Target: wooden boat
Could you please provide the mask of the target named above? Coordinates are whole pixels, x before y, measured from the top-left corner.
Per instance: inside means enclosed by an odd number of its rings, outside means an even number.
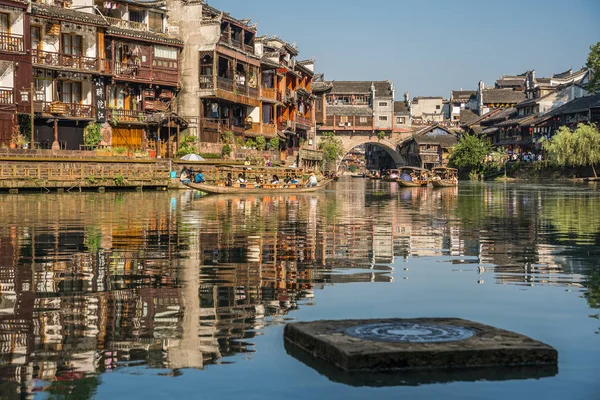
[[[301,177],[305,172],[296,168],[258,167],[238,167],[226,166],[224,167],[215,168],[214,176],[210,177],[208,182],[204,183],[196,183],[190,182],[185,184],[187,187],[204,192],[208,194],[267,194],[272,193],[276,194],[293,193],[308,193],[317,191],[323,189],[332,179],[324,179],[318,182],[317,186],[306,187],[306,182],[302,181]],[[282,179],[286,177],[295,177],[301,181],[296,184],[285,184]],[[264,181],[276,175],[281,179],[281,183],[275,184]],[[246,183],[238,183],[234,181],[239,175],[243,175],[247,181]],[[260,177],[261,183],[256,183],[258,177]],[[230,185],[225,184],[229,179]]]
[[[457,169],[445,167],[437,167],[432,170],[433,176],[431,182],[434,187],[456,187],[458,184],[458,173]]]
[[[351,174],[349,175],[353,178],[365,178],[365,174],[363,173],[353,173],[355,174]]]
[[[303,185],[263,184],[258,187],[251,183],[246,185],[246,187],[240,187],[240,185],[232,186],[218,185],[207,183],[189,183],[185,184],[187,187],[210,194],[264,194],[307,193],[319,191],[332,181],[329,179],[325,179],[320,181],[317,186],[307,187]]]
[[[400,170],[400,176],[396,181],[400,186],[407,187],[418,187],[427,186],[429,182],[429,172],[425,169],[414,167],[401,167]],[[410,181],[407,179],[402,179],[407,175],[411,177]]]

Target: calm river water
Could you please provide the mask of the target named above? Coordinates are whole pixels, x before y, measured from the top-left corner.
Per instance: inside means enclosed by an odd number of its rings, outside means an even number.
[[[461,183],[459,188],[400,189],[394,184],[347,178],[331,185],[324,193],[307,196],[202,197],[191,192],[93,193],[0,196],[0,398],[141,399],[235,398],[242,399],[366,398],[493,399],[519,398],[600,399],[600,194],[598,187],[584,185]],[[414,373],[379,376],[349,376],[313,364],[283,345],[283,326],[289,321],[354,318],[444,316],[465,318],[526,334],[558,349],[559,367],[522,370],[461,372],[449,374]]]

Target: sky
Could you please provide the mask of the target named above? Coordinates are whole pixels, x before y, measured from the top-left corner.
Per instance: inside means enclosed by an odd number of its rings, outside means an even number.
[[[207,0],[208,4],[241,19],[252,17],[252,21],[258,24],[258,35],[275,35],[291,43],[296,43],[300,52],[298,59],[315,58],[315,70],[325,74],[325,80],[392,80],[396,87],[396,99],[400,99],[405,91],[410,92],[410,96],[442,96],[449,98],[451,90],[475,90],[480,79],[489,87],[502,75],[518,74],[535,68],[537,77],[546,77],[572,68],[576,70],[585,65],[590,45],[600,41],[600,0],[528,0],[524,1],[510,0],[497,1],[485,0],[412,0]]]

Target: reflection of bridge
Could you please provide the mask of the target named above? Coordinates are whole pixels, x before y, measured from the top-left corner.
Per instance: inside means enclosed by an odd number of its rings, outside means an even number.
[[[381,140],[373,130],[365,131],[342,131],[336,130],[335,133],[337,138],[341,139],[346,153],[358,146],[366,144],[370,144],[378,146],[384,149],[390,156],[397,166],[404,165],[405,162],[399,151],[402,144],[404,142],[412,137],[412,131],[395,131],[391,133],[387,132],[384,138]],[[319,133],[323,132],[321,129]]]

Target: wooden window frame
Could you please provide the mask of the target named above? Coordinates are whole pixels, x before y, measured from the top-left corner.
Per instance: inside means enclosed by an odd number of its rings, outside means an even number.
[[[10,35],[10,25],[11,27],[10,20],[10,14],[2,12],[0,12],[0,19],[1,17],[2,16],[6,16],[6,21],[7,23],[6,28],[6,32],[1,32],[6,34]]]
[[[39,33],[38,38],[38,44],[36,49],[38,50],[42,50],[43,46],[43,30],[41,25],[30,25],[30,36],[33,40],[33,36],[32,33],[34,29],[37,29]]]
[[[59,98],[61,102],[65,103],[74,104],[82,104],[82,98],[83,100],[82,91],[82,82],[74,81],[62,81],[60,85],[61,89]],[[74,101],[74,96],[75,91],[73,90],[74,86],[79,88],[79,101]],[[65,93],[69,93],[71,101],[65,101],[64,99]],[[65,91],[65,87],[69,87],[69,91]]]
[[[61,38],[61,53],[70,56],[79,57],[83,56],[83,36],[72,33],[62,33]],[[73,53],[73,49],[76,48],[73,44],[73,39],[78,37],[79,42],[78,46],[79,54]],[[69,38],[69,43],[70,53],[66,52],[65,42],[67,37]]]

